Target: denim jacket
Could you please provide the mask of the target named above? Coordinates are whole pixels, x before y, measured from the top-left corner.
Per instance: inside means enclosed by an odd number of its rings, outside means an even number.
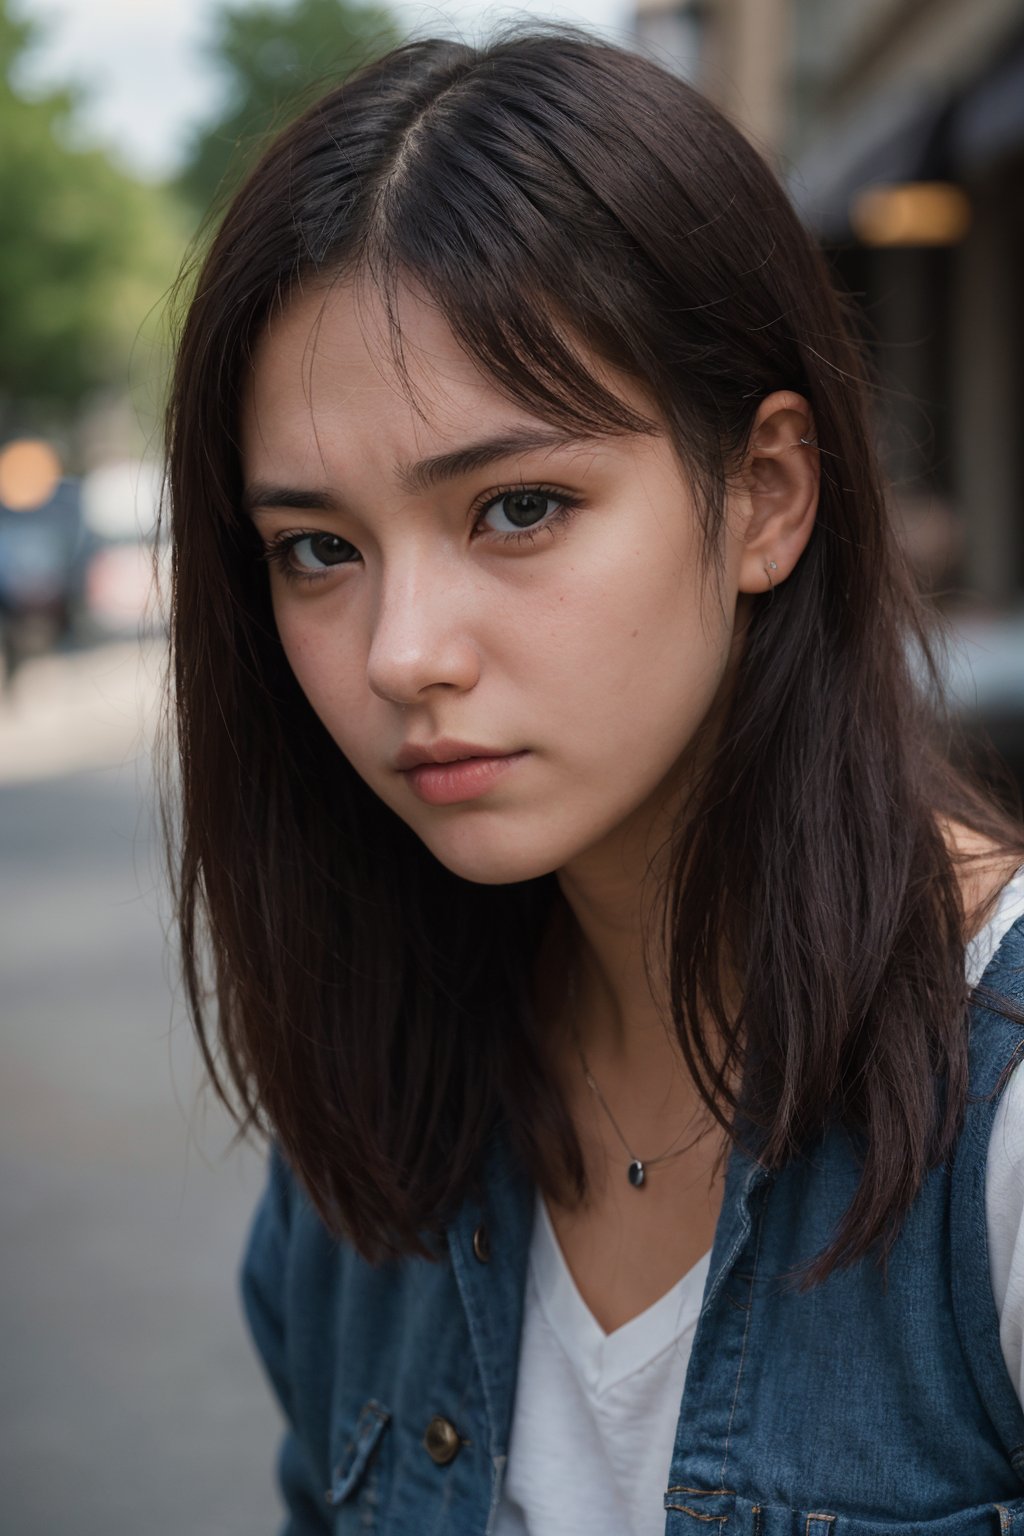
[[[859,1174],[845,1134],[830,1130],[810,1153],[775,1176],[738,1150],[732,1150],[701,1312],[687,1373],[667,1487],[651,1494],[664,1499],[666,1536],[989,1536],[1024,1532],[1024,1414],[1004,1365],[989,1272],[984,1196],[987,1148],[999,1094],[1024,1048],[1024,917],[1008,931],[984,976],[971,1011],[970,1101],[955,1156],[927,1177],[890,1257],[887,1285],[875,1264],[863,1261],[804,1294],[784,1282],[788,1271],[822,1249],[849,1201]],[[248,1324],[288,1423],[277,1470],[288,1513],[284,1536],[484,1536],[492,1530],[508,1454],[534,1190],[497,1135],[486,1153],[482,1198],[468,1198],[438,1248],[441,1262],[407,1259],[370,1267],[346,1243],[331,1239],[276,1147],[271,1148],[268,1185],[254,1218],[240,1275]],[[1016,1003],[1017,1023],[987,1007],[984,988]],[[571,1509],[566,1511],[565,1536],[577,1536]]]

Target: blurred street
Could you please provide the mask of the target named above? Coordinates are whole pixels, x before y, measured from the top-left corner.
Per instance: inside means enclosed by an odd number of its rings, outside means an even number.
[[[875,0],[863,5],[781,0],[526,0],[504,10],[469,0],[426,9],[415,0],[91,0],[0,0],[0,206],[0,745],[0,1536],[277,1536],[283,1518],[273,1476],[281,1422],[242,1320],[236,1273],[265,1167],[262,1147],[229,1148],[233,1125],[204,1084],[180,992],[154,797],[151,749],[161,688],[162,638],[171,588],[169,542],[156,536],[165,484],[161,426],[177,323],[217,208],[244,179],[263,143],[323,87],[407,36],[485,37],[506,18],[574,19],[664,64],[711,98],[777,170],[831,272],[865,352],[873,436],[890,493],[894,528],[921,589],[951,630],[945,678],[982,773],[1010,793],[982,744],[990,741],[1024,791],[1024,0]]]
[[[0,707],[0,1147],[4,1175],[0,1190],[0,1416],[5,1432],[0,1444],[1,1536],[259,1536],[280,1526],[272,1472],[279,1422],[240,1317],[235,1278],[245,1227],[262,1182],[262,1156],[249,1148],[226,1153],[231,1130],[225,1113],[196,1088],[201,1079],[163,934],[167,923],[147,747],[154,718],[160,655],[119,642],[27,662]]]

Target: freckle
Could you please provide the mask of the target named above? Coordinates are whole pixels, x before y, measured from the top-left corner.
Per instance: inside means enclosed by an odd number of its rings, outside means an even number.
[[[631,632],[631,638],[636,638],[639,632],[636,628],[635,630]]]

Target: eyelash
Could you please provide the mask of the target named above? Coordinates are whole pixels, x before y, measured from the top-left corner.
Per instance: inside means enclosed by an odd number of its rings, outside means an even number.
[[[510,533],[496,533],[492,536],[504,544],[520,545],[535,542],[538,535],[551,532],[566,525],[582,505],[580,499],[551,486],[517,484],[488,494],[487,498],[474,508],[474,527],[487,512],[505,497],[521,493],[543,497],[558,502],[557,508],[542,525]],[[319,571],[300,570],[289,562],[292,547],[324,530],[307,528],[281,532],[265,545],[258,558],[276,567],[286,580],[301,582],[314,582],[322,579],[339,566],[328,566]],[[341,561],[338,565],[354,564],[354,561]]]

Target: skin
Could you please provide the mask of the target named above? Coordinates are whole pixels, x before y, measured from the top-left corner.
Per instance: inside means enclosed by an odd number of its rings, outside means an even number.
[[[549,424],[510,401],[462,350],[434,306],[407,291],[400,317],[413,398],[394,374],[381,311],[371,293],[343,284],[302,294],[269,326],[257,350],[242,422],[242,461],[255,526],[266,544],[295,533],[327,535],[292,549],[293,580],[279,561],[270,565],[272,603],[281,641],[299,683],[339,748],[369,785],[451,870],[476,883],[508,882],[555,871],[578,933],[578,1018],[589,1061],[631,1143],[651,1157],[690,1126],[680,1146],[702,1129],[696,1098],[667,1032],[663,991],[643,964],[644,877],[685,801],[702,725],[711,729],[728,696],[753,598],[789,576],[810,536],[817,504],[818,455],[799,441],[814,435],[808,402],[792,392],[773,393],[757,410],[748,457],[729,493],[720,571],[707,579],[699,559],[700,533],[685,470],[664,431],[530,448],[428,487],[409,484],[408,465],[514,430],[549,430]],[[559,1044],[555,1063],[594,1187],[585,1211],[549,1207],[567,1259],[601,1325],[611,1329],[657,1298],[708,1247],[721,1194],[711,1173],[720,1140],[706,1134],[689,1153],[662,1166],[639,1202],[624,1182],[620,1144],[582,1077],[564,1015],[564,948],[555,939],[541,958],[538,986]],[[480,799],[443,807],[424,805],[393,764],[399,747],[445,735],[528,756]],[[545,513],[532,541],[502,542],[517,505],[495,499],[518,486],[550,488],[578,503],[570,519],[556,522],[557,497],[535,504]],[[636,383],[587,358],[595,373],[660,427],[657,410]],[[307,492],[282,504],[281,487]]]
[[[371,290],[343,283],[302,293],[269,325],[256,351],[242,418],[242,462],[253,521],[267,547],[292,534],[315,535],[269,566],[274,616],[288,660],[310,703],[353,768],[450,870],[473,882],[500,884],[555,871],[577,936],[577,1015],[589,1065],[631,1147],[647,1157],[694,1139],[692,1150],[660,1167],[639,1200],[625,1182],[622,1146],[583,1078],[565,1008],[565,937],[553,931],[538,966],[537,993],[551,1020],[555,1070],[580,1137],[591,1191],[583,1209],[548,1203],[563,1252],[594,1315],[610,1331],[656,1300],[710,1245],[720,1201],[721,1133],[711,1130],[668,1031],[664,985],[644,965],[641,935],[653,928],[644,875],[658,872],[665,835],[684,808],[695,759],[729,697],[754,597],[787,580],[807,544],[817,509],[819,466],[809,405],[799,394],[778,391],[762,401],[727,500],[720,569],[704,575],[696,513],[685,471],[664,431],[525,448],[429,485],[410,482],[410,465],[510,432],[550,432],[550,424],[508,400],[459,345],[435,307],[409,289],[399,314],[413,396],[394,373],[382,311]],[[399,747],[445,736],[527,756],[480,798],[452,805],[427,806],[394,764]],[[543,487],[533,538],[503,542],[523,504],[500,499],[518,487]],[[594,373],[661,427],[658,411],[639,386],[587,356]],[[989,876],[967,892],[980,900],[994,881]],[[578,504],[559,522],[559,494]]]
[[[512,882],[555,870],[584,937],[589,985],[599,977],[615,1034],[658,1008],[638,982],[635,947],[643,872],[685,799],[695,735],[727,698],[752,595],[786,579],[810,537],[817,497],[817,455],[798,442],[814,433],[807,403],[791,392],[769,396],[758,410],[750,467],[730,497],[721,581],[705,584],[699,560],[699,529],[684,470],[665,434],[618,436],[522,452],[422,490],[403,483],[401,467],[513,429],[550,427],[507,399],[465,354],[434,307],[407,292],[400,319],[418,410],[393,373],[377,302],[347,285],[303,294],[271,325],[258,348],[241,428],[246,486],[267,488],[251,514],[263,540],[314,529],[336,539],[293,549],[290,563],[315,579],[289,579],[278,562],[269,569],[275,619],[288,660],[313,707],[353,767],[447,867],[474,883]],[[445,807],[425,806],[393,764],[399,746],[445,736],[530,755],[480,799]],[[481,505],[517,485],[553,487],[580,502],[568,522],[552,521],[560,503],[551,495],[532,541],[508,543],[508,504]],[[282,486],[328,494],[336,504],[330,511],[277,506],[269,488]],[[632,405],[656,415],[637,384],[595,367]]]

